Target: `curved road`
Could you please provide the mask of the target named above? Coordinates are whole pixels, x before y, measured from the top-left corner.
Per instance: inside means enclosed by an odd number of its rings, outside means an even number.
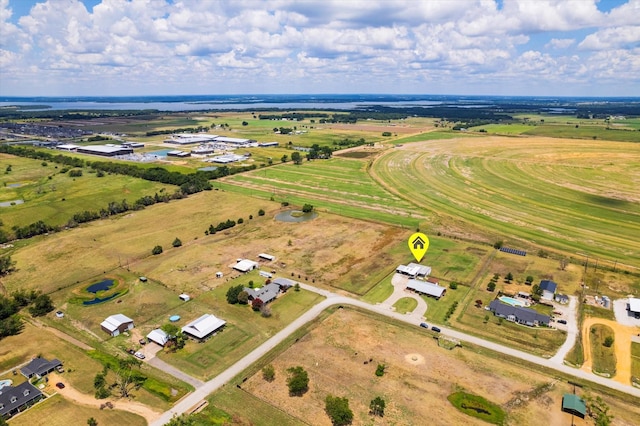
[[[209,381],[181,400],[172,408],[151,424],[151,426],[160,426],[170,421],[173,416],[188,412],[201,401],[228,382],[279,344],[299,328],[316,318],[323,310],[336,305],[348,305],[357,307],[404,322],[417,325],[414,318],[391,311],[387,307],[379,305],[372,305],[366,302],[343,296],[305,284],[299,283],[302,288],[325,296],[327,299],[314,306],[274,336],[219,375]],[[505,354],[576,377],[596,383],[640,398],[640,389],[563,365],[561,361],[553,361],[514,349],[454,330],[440,326],[443,334],[450,337]]]

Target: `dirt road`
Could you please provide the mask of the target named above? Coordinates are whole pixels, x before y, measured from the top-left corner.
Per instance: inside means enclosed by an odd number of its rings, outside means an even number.
[[[65,378],[55,373],[50,373],[49,380],[50,385],[53,387],[52,383],[62,382],[66,387],[62,389],[53,388],[65,398],[76,403],[99,409],[101,405],[109,401],[113,404],[113,409],[126,411],[137,414],[143,417],[150,423],[154,421],[160,417],[161,413],[153,410],[149,407],[143,404],[137,402],[121,399],[107,398],[109,399],[97,400],[92,396],[80,392],[71,386]]]
[[[616,357],[616,375],[611,379],[626,385],[631,385],[631,359],[630,355],[631,337],[638,333],[638,328],[622,325],[615,321],[599,318],[592,317],[584,319],[583,328],[583,334],[584,362],[581,370],[591,372],[593,362],[590,351],[590,335],[589,331],[592,325],[597,324],[602,324],[611,327],[615,334],[615,338],[614,345]]]

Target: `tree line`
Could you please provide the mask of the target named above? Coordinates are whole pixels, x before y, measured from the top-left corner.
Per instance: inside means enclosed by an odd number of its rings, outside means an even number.
[[[22,289],[15,292],[9,298],[0,294],[0,340],[8,336],[19,334],[22,330],[24,326],[23,321],[19,314],[20,310],[29,306],[29,312],[33,317],[42,316],[53,310],[54,306],[50,297],[47,295],[35,290],[29,290]]]

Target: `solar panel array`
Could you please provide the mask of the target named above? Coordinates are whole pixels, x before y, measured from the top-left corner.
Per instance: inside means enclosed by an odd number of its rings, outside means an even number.
[[[504,252],[521,256],[526,256],[526,251],[514,249],[506,247],[502,247],[501,246],[500,251]]]

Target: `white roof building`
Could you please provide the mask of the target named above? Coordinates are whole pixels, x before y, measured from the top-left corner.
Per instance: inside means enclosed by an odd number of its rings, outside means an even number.
[[[108,317],[100,324],[102,329],[109,333],[113,336],[117,336],[121,332],[132,329],[134,325],[133,324],[133,319],[130,318],[122,314],[116,314]]]
[[[79,146],[74,144],[62,144],[56,146],[56,149],[60,150],[73,151],[80,147]]]
[[[146,336],[148,340],[152,341],[160,345],[161,346],[165,346],[168,341],[169,341],[169,337],[167,333],[160,329],[154,329]]]
[[[409,289],[419,293],[431,296],[438,298],[442,297],[446,291],[446,288],[433,283],[413,279],[408,281],[407,285],[407,289]]]
[[[640,298],[631,298],[630,296],[629,301],[629,310],[632,312],[636,313],[640,313]]]
[[[182,331],[187,334],[201,340],[205,338],[226,324],[226,321],[218,318],[211,314],[205,314],[193,321],[182,328]]]
[[[246,259],[242,259],[233,266],[233,269],[245,273],[250,271],[259,267],[259,265],[257,262]]]
[[[421,276],[426,276],[430,275],[431,271],[431,267],[418,264],[414,263],[410,263],[407,265],[399,265],[396,270],[396,272],[407,275],[412,277]]]

